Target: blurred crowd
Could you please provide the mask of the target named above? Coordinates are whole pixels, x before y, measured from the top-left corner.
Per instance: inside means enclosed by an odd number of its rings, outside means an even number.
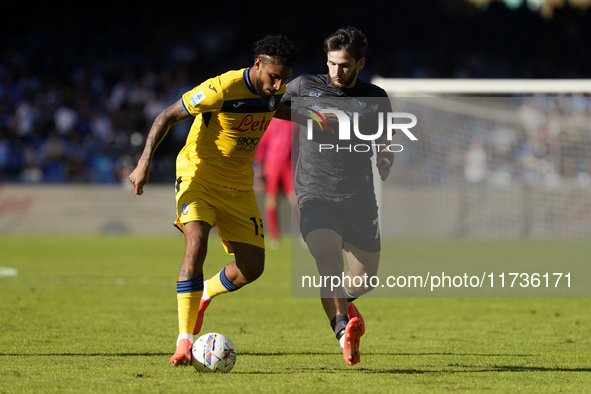
[[[368,81],[372,75],[394,78],[589,78],[591,74],[591,51],[585,50],[591,37],[591,14],[566,7],[557,11],[550,21],[524,7],[512,11],[495,2],[483,11],[460,0],[438,1],[399,1],[387,6],[382,2],[364,2],[363,6],[348,1],[328,1],[324,12],[311,12],[307,7],[281,4],[268,16],[255,6],[226,14],[198,7],[193,10],[171,9],[150,3],[124,10],[71,8],[50,4],[40,5],[24,18],[23,5],[6,5],[4,14],[10,16],[0,29],[0,182],[75,182],[114,183],[125,181],[130,170],[134,167],[150,126],[157,114],[202,80],[229,70],[249,66],[252,62],[252,44],[267,33],[281,33],[290,36],[301,49],[301,59],[293,74],[326,72],[325,59],[322,49],[322,39],[340,27],[351,24],[365,32],[369,39],[366,68],[359,77]],[[188,132],[189,123],[174,126],[157,151],[151,170],[151,182],[170,182],[174,177],[175,158]],[[535,143],[531,148],[539,157],[541,150],[553,151]],[[229,2],[226,7],[232,12],[240,3]],[[562,161],[560,167],[563,172],[573,165]]]
[[[591,187],[591,97],[579,94],[551,95],[534,95],[523,97],[463,97],[398,99],[396,106],[416,115],[420,122],[415,129],[420,136],[420,143],[410,143],[402,135],[398,140],[404,147],[403,153],[398,155],[394,175],[396,184],[457,186],[465,183],[500,188],[507,188],[514,185],[537,185],[545,187],[571,186],[576,187]]]
[[[565,186],[574,186],[587,187],[591,186],[591,98],[581,95],[546,97],[539,95],[523,99],[517,109],[518,122],[513,123],[509,122],[494,128],[489,132],[481,132],[473,138],[464,157],[465,179],[471,183],[488,183],[498,187],[507,187],[516,181],[531,185],[541,185],[550,187]]]

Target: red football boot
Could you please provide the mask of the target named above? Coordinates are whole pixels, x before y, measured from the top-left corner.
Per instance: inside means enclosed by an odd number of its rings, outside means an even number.
[[[187,339],[182,339],[178,342],[175,354],[171,357],[170,361],[173,366],[183,366],[191,364],[191,357],[192,343]]]
[[[344,343],[343,356],[347,364],[354,365],[360,362],[360,356],[359,347],[360,339],[363,334],[363,324],[359,318],[360,317],[353,317],[348,323],[345,329],[344,337],[345,337]]]
[[[348,319],[350,320],[355,317],[359,318],[360,321],[362,325],[361,334],[362,335],[364,335],[365,331],[365,327],[364,320],[362,316],[358,310],[354,305],[353,303],[350,303],[348,309]]]

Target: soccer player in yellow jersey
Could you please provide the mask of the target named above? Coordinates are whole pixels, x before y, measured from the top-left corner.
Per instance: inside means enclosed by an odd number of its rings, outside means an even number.
[[[285,81],[289,78],[299,51],[288,38],[278,35],[270,35],[255,43],[255,63],[249,68],[228,72],[208,80],[183,95],[181,99],[167,108],[157,117],[148,134],[144,150],[136,168],[129,177],[136,194],[141,195],[149,177],[150,163],[156,148],[173,124],[194,117],[186,144],[177,157],[177,173],[176,186],[177,218],[175,224],[183,233],[185,240],[185,251],[177,281],[177,294],[179,329],[176,351],[170,361],[174,366],[190,364],[193,338],[200,331],[205,311],[212,297],[236,290],[258,278],[264,270],[264,235],[262,221],[254,195],[252,162],[257,145],[268,126],[285,91]],[[207,281],[203,281],[203,265],[206,257],[209,231],[216,226],[226,251],[236,259]]]

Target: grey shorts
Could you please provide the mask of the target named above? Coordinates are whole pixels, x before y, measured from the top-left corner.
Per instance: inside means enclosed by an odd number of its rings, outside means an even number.
[[[298,196],[298,207],[300,218],[300,229],[304,240],[311,231],[322,228],[330,229],[336,232],[342,237],[343,241],[352,245],[365,252],[380,252],[380,238],[378,218],[378,209],[375,197],[372,193],[339,198],[323,198],[303,196]]]

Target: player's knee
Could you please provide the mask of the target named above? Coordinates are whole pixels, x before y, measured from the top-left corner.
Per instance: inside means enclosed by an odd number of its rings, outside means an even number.
[[[319,269],[325,269],[329,271],[336,269],[338,270],[342,270],[343,262],[341,244],[330,239],[323,238],[316,235],[307,235],[306,240],[310,252],[315,260]]]
[[[199,266],[203,265],[203,263],[207,254],[207,237],[193,237],[190,239],[186,239],[184,256],[184,260],[192,265]]]
[[[259,278],[263,274],[264,270],[264,260],[257,259],[253,259],[243,266],[241,271],[248,283],[252,282]]]
[[[233,245],[236,258],[236,265],[247,284],[250,283],[259,278],[262,274],[264,270],[265,256],[264,249],[250,245],[236,243]]]

